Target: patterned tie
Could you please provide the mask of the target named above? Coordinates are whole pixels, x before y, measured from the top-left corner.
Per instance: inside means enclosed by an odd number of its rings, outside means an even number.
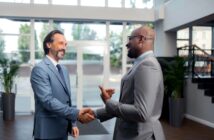
[[[66,84],[63,74],[62,69],[60,65],[61,64],[57,64],[56,66],[60,75],[61,78],[64,83],[65,84]]]

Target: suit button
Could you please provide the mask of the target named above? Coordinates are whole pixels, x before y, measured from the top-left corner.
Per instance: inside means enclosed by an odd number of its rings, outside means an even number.
[[[69,104],[69,101],[65,102],[68,104]]]

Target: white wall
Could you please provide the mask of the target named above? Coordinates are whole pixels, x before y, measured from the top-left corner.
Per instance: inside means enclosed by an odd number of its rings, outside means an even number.
[[[192,22],[201,18],[209,15],[214,14],[214,1],[212,0],[169,0],[165,5],[165,19],[164,30],[167,31],[181,26]]]
[[[211,97],[207,96],[204,95],[204,90],[201,90],[197,88],[198,84],[197,83],[193,83],[192,84],[191,79],[187,79],[184,91],[184,95],[186,100],[186,117],[193,120],[206,125],[214,128],[214,103],[211,102]]]
[[[155,29],[156,35],[154,48],[154,52],[156,56],[160,56],[164,57],[162,56],[168,57],[177,55],[176,52],[177,52],[176,49],[176,32],[164,32],[163,27],[164,21],[160,20],[160,21],[155,22]]]

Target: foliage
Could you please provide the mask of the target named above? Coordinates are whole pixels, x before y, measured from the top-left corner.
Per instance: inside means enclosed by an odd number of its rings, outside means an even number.
[[[20,64],[13,60],[12,60],[5,58],[1,58],[0,61],[0,66],[2,69],[2,73],[0,73],[0,78],[6,94],[10,94],[14,84],[15,75],[16,76],[18,71],[20,67]]]
[[[120,67],[122,64],[121,60],[122,58],[122,36],[121,32],[120,34],[118,34],[114,32],[110,32],[110,62],[111,66],[116,67]]]
[[[72,31],[75,31],[73,32],[72,33],[73,39],[76,40],[95,40],[96,36],[96,32],[95,31],[90,29],[87,25],[75,24],[72,26]]]
[[[27,34],[30,34],[31,30],[30,26],[26,24],[22,24],[24,25],[21,25],[19,29],[19,34],[20,32],[21,36],[19,36],[18,40],[18,44],[19,54],[20,52],[22,62],[28,62],[28,61],[30,58],[29,45],[30,47],[30,35]]]
[[[130,0],[130,4],[132,8],[136,8],[136,0]],[[150,1],[151,0],[142,0],[142,3],[146,3]]]
[[[168,62],[165,66],[165,70],[163,71],[164,75],[165,92],[171,93],[170,96],[174,98],[179,98],[183,97],[183,88],[184,82],[185,68],[184,66],[185,62],[184,58],[175,56],[173,60]]]
[[[55,23],[53,24],[52,27],[48,24],[50,23],[44,23],[42,29],[42,30],[39,37],[40,37],[41,42],[43,42],[44,39],[47,34],[52,30],[56,30],[57,29],[63,32],[63,30],[60,25],[61,24]]]
[[[72,27],[72,36],[74,40],[95,40],[96,38],[96,31],[95,31],[91,29],[86,25],[80,24],[74,24]],[[83,58],[87,60],[95,60],[100,59],[100,56],[96,54],[83,54]],[[68,58],[72,58],[74,57],[74,53],[68,53],[65,55],[65,59]]]

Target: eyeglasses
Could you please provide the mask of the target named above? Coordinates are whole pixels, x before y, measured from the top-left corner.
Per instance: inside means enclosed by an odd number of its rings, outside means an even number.
[[[145,38],[145,36],[141,35],[134,35],[132,36],[128,36],[128,40],[131,40],[138,37],[141,38]]]
[[[141,38],[141,41],[143,37],[145,40],[152,40],[154,38],[148,38],[142,35],[134,35],[132,36],[128,36],[128,39],[129,41],[137,37]]]

